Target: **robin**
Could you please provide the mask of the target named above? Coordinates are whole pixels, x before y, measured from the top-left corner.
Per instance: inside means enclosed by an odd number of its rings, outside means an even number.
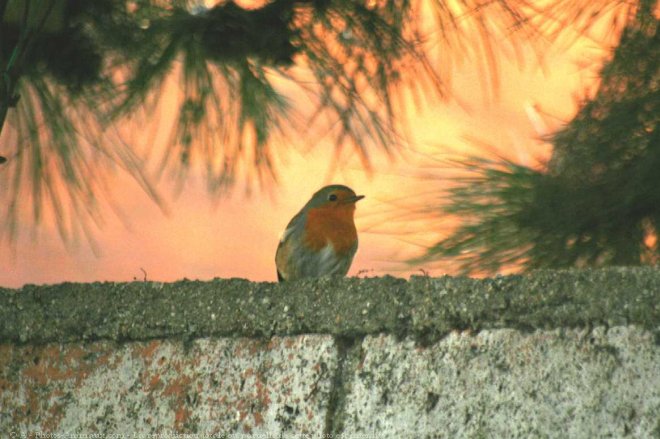
[[[275,258],[279,282],[295,280],[307,277],[318,277],[326,275],[338,275],[345,276],[349,269],[358,246],[358,238],[354,221],[355,203],[363,198],[363,195],[358,195],[349,187],[341,185],[329,185],[317,191],[301,210],[289,223],[280,240]]]

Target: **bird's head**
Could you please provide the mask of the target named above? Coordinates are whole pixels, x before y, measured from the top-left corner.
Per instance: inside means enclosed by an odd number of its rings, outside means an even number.
[[[330,185],[322,188],[314,194],[307,204],[308,209],[334,209],[355,211],[355,203],[364,198],[364,195],[358,195],[349,187],[342,185]]]

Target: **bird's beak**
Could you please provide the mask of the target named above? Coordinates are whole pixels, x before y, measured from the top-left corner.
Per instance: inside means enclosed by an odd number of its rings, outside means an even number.
[[[351,204],[355,203],[360,200],[366,197],[363,195],[354,195],[356,196],[349,197],[343,200],[343,202],[347,204]]]

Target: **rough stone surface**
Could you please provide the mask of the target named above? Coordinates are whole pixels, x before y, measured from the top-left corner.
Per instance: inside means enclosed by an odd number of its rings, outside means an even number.
[[[634,327],[615,327],[608,330],[599,326],[592,331],[559,329],[528,334],[508,329],[483,331],[476,335],[468,332],[454,332],[433,346],[420,347],[411,339],[400,341],[389,335],[367,337],[363,343],[361,360],[354,373],[352,386],[344,412],[344,433],[376,433],[384,437],[407,437],[413,430],[419,437],[586,438],[651,438],[660,436],[660,350],[649,333]]]
[[[411,438],[495,437],[660,438],[660,270],[648,268],[544,272],[488,279],[414,277],[409,281],[394,278],[354,279],[325,278],[284,284],[254,283],[244,280],[184,281],[168,284],[149,282],[28,286],[15,290],[0,288],[0,437],[35,438],[46,433],[120,435],[115,437],[176,437],[171,433],[187,433],[192,438],[233,433],[255,438],[282,433],[282,437]]]
[[[175,337],[195,338],[208,336],[255,337],[316,333],[350,337],[384,332],[418,337],[433,342],[454,329],[482,329],[513,328],[525,330],[604,325],[621,325],[634,324],[655,331],[660,321],[660,270],[652,268],[616,268],[599,270],[540,271],[524,276],[507,276],[488,279],[412,277],[410,281],[389,277],[365,279],[327,278],[303,280],[286,284],[254,283],[240,279],[202,281],[182,281],[168,284],[153,282],[75,284],[70,283],[48,286],[27,286],[16,290],[0,288],[0,342],[40,343],[106,339],[120,341]]]
[[[208,434],[281,432],[314,433],[323,431],[326,421],[327,403],[336,366],[335,350],[332,337],[313,335],[262,340],[205,338],[189,342],[167,341],[136,342],[122,345],[106,342],[86,344],[32,346],[0,346],[0,432],[26,437],[47,433],[56,434],[86,433],[121,434],[130,439],[135,433],[144,435],[174,432]]]

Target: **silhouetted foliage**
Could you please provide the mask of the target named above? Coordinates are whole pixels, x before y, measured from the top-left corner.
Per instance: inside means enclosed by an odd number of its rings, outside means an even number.
[[[93,240],[92,225],[101,223],[99,199],[113,199],[108,177],[117,167],[130,172],[155,201],[161,202],[144,172],[145,164],[133,148],[114,134],[113,125],[138,112],[149,119],[172,83],[178,85],[177,119],[159,168],[182,177],[195,164],[205,170],[210,191],[223,194],[238,180],[240,163],[254,172],[248,174],[264,187],[274,182],[273,140],[303,135],[311,142],[323,137],[332,140],[338,154],[350,150],[369,168],[371,150],[378,148],[392,154],[404,141],[408,97],[432,99],[447,95],[446,76],[453,58],[480,57],[488,69],[482,75],[497,85],[497,60],[493,47],[517,36],[555,38],[571,21],[584,30],[615,2],[574,0],[539,7],[524,0],[411,1],[407,0],[272,0],[255,9],[245,9],[230,1],[221,1],[209,9],[192,0],[0,0],[0,154],[9,160],[0,168],[0,236],[13,241],[25,224],[38,224],[46,214],[54,217],[65,242],[82,235]]]
[[[0,89],[0,131],[3,135],[0,150],[10,159],[0,174],[0,195],[2,199],[0,210],[0,236],[14,241],[20,229],[27,229],[26,225],[39,223],[46,214],[54,217],[61,236],[67,242],[83,235],[93,244],[92,225],[101,221],[97,198],[111,194],[106,178],[118,166],[132,173],[140,185],[158,202],[158,198],[142,172],[142,165],[129,147],[119,142],[110,142],[100,121],[116,90],[106,68],[112,54],[96,35],[100,29],[107,27],[116,14],[126,14],[124,5],[111,1],[13,0],[0,3],[0,69],[3,73]]]
[[[115,136],[111,125],[139,111],[149,119],[163,96],[171,92],[167,85],[179,82],[178,117],[160,167],[182,177],[195,164],[206,171],[210,191],[223,194],[236,182],[239,163],[246,164],[261,185],[273,183],[272,140],[302,133],[311,142],[321,138],[332,139],[338,151],[355,151],[366,168],[370,166],[369,149],[376,147],[392,152],[401,144],[405,112],[404,90],[429,98],[446,94],[444,83],[428,56],[421,3],[404,0],[363,1],[345,0],[272,0],[255,9],[245,9],[228,0],[207,9],[200,1],[174,0],[0,0],[0,154],[10,159],[0,172],[1,210],[0,235],[14,242],[20,227],[39,223],[46,212],[55,218],[65,242],[81,234],[92,237],[90,224],[101,222],[98,197],[112,199],[108,176],[117,166],[131,173],[155,201],[159,200],[134,149]],[[524,22],[525,0],[497,3],[463,0],[450,4],[433,0],[429,4],[440,33],[434,37],[446,46],[443,64],[448,64],[452,53],[464,56],[474,44],[473,53],[487,52],[492,66],[491,31],[500,35]],[[469,37],[471,29],[479,29],[477,38]],[[307,113],[294,104],[305,101]]]
[[[659,23],[653,14],[654,2],[641,2],[635,19],[625,30],[612,58],[601,70],[601,85],[594,99],[586,102],[573,120],[551,138],[555,150],[546,170],[540,171],[506,161],[469,160],[465,165],[471,176],[449,191],[445,212],[461,216],[462,222],[450,236],[429,249],[424,259],[457,260],[463,273],[492,273],[508,266],[526,269],[556,267],[656,264],[660,253],[656,240],[660,223],[660,129],[660,40]]]

